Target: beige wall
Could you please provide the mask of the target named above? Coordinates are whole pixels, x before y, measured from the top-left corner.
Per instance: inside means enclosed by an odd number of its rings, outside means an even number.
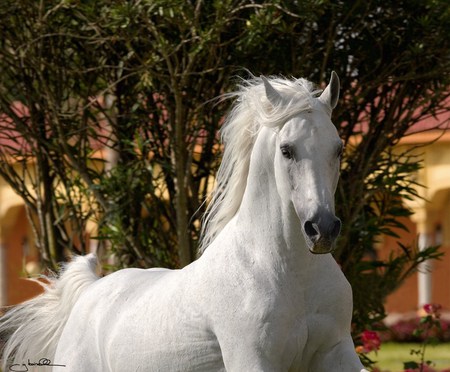
[[[444,252],[449,252],[443,260],[432,264],[432,273],[428,276],[430,287],[430,300],[441,304],[450,311],[450,132],[442,137],[434,144],[418,149],[417,153],[423,154],[424,168],[417,176],[417,180],[426,187],[419,192],[429,201],[417,200],[407,203],[416,212],[412,219],[403,221],[410,227],[410,233],[399,232],[405,245],[409,245],[417,239],[418,234],[427,234],[429,243],[434,244],[442,241]],[[32,243],[32,236],[21,199],[0,178],[0,305],[9,305],[17,303],[40,292],[40,287],[36,284],[22,279],[27,276],[26,269],[33,270],[33,263],[38,261],[37,253]],[[415,274],[405,282],[403,286],[387,299],[387,305],[388,312],[405,312],[418,310],[418,275]],[[428,142],[432,139],[437,139],[438,133],[431,133],[409,136],[402,142],[400,146],[413,146],[418,143]],[[386,237],[382,246],[378,248],[380,256],[384,257],[397,247],[396,242],[390,238]]]
[[[417,182],[425,187],[418,188],[419,193],[423,199],[418,199],[411,201],[403,201],[415,212],[411,219],[402,221],[410,228],[410,233],[400,232],[402,244],[408,245],[420,241],[428,245],[441,245],[441,251],[445,254],[442,260],[432,262],[422,266],[421,272],[413,275],[392,295],[388,299],[386,305],[388,312],[406,312],[418,310],[424,302],[440,303],[446,310],[450,310],[450,133],[434,132],[430,132],[406,137],[400,147],[410,147],[436,140],[437,141],[427,146],[416,148],[415,153],[420,155],[423,161],[423,168],[416,176]],[[382,249],[381,255],[388,255],[396,245],[394,239],[386,237]]]
[[[17,304],[41,292],[41,288],[38,284],[26,279],[31,275],[36,274],[39,270],[39,260],[38,253],[33,243],[32,236],[27,219],[24,206],[22,205],[11,206],[0,218],[0,238],[2,253],[0,256],[2,269],[0,270],[1,292],[1,306]]]

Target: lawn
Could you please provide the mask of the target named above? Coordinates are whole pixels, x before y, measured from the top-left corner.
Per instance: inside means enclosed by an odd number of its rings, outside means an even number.
[[[416,350],[420,349],[420,344],[406,343],[383,343],[377,354],[373,352],[368,355],[372,360],[377,361],[377,365],[382,372],[403,372],[403,362],[412,361],[419,361],[419,357],[415,355],[410,354],[412,349]],[[449,369],[450,371],[450,343],[442,343],[434,346],[430,345],[427,346],[425,356],[425,360],[429,360],[434,363],[433,368],[438,371]]]

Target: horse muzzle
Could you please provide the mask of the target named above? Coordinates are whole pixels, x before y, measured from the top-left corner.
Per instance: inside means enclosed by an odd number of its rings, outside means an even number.
[[[341,230],[341,221],[330,212],[324,211],[325,212],[318,213],[310,219],[305,222],[303,226],[303,230],[305,235],[307,244],[310,251],[315,254],[322,254],[331,253],[335,247],[335,242]]]

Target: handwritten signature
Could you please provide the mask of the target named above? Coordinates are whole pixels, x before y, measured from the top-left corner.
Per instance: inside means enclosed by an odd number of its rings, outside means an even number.
[[[25,372],[29,371],[28,367],[66,367],[66,365],[59,364],[55,364],[49,359],[45,358],[41,358],[38,362],[32,362],[28,359],[27,363],[18,364],[14,364],[9,367],[9,371],[18,372]]]

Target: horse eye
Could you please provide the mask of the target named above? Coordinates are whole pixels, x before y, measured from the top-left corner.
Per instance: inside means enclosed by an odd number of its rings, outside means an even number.
[[[293,155],[292,153],[292,149],[287,145],[283,145],[285,146],[281,146],[280,149],[283,156],[284,157],[288,159],[292,159]]]

